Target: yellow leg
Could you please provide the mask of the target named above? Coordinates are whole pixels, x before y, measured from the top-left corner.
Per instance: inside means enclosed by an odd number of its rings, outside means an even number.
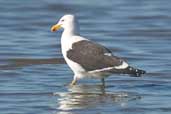
[[[76,85],[77,81],[77,78],[75,76],[74,78],[70,84],[71,86]]]

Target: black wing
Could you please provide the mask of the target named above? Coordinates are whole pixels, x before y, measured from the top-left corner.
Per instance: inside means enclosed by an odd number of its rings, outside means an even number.
[[[81,65],[85,70],[90,71],[99,69],[103,69],[104,68],[117,66],[121,65],[123,61],[122,59],[112,55],[112,52],[108,49],[96,43],[90,41],[84,40],[82,41],[77,42],[72,45],[72,49],[68,50],[67,53],[67,57],[73,61]]]

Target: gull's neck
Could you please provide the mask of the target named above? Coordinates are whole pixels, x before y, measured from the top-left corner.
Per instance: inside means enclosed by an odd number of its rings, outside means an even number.
[[[63,33],[62,34],[62,38],[65,37],[69,37],[79,35],[79,31],[74,28],[67,28],[69,29],[64,29]]]
[[[77,23],[72,23],[67,26],[69,27],[65,27],[64,30],[62,34],[62,38],[66,37],[77,36],[79,35],[79,28]]]
[[[79,36],[79,28],[80,27],[76,26],[76,24],[72,25],[67,26],[69,27],[65,27],[61,37],[61,40],[62,52],[65,58],[65,54],[68,49],[72,48],[72,43],[78,40],[76,39],[78,38],[72,36]]]

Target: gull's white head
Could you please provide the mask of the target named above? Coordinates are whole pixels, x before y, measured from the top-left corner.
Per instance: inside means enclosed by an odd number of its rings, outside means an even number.
[[[64,31],[71,32],[75,33],[78,32],[78,28],[79,30],[78,26],[78,22],[75,16],[73,15],[72,15],[68,14],[70,15],[65,15],[62,17],[61,18],[58,22],[58,23],[54,25],[51,27],[51,31],[54,32],[61,28],[65,29],[64,30]]]

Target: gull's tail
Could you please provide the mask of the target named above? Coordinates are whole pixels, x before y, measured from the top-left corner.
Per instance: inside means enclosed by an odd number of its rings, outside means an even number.
[[[139,77],[143,74],[147,73],[146,72],[146,71],[135,68],[134,68],[130,66],[129,66],[125,69],[124,69],[123,73],[125,74],[129,74],[130,76]]]
[[[142,70],[129,66],[127,68],[123,69],[113,69],[109,72],[113,73],[126,74],[127,74],[133,77],[140,77],[141,75],[146,73],[146,71]]]

